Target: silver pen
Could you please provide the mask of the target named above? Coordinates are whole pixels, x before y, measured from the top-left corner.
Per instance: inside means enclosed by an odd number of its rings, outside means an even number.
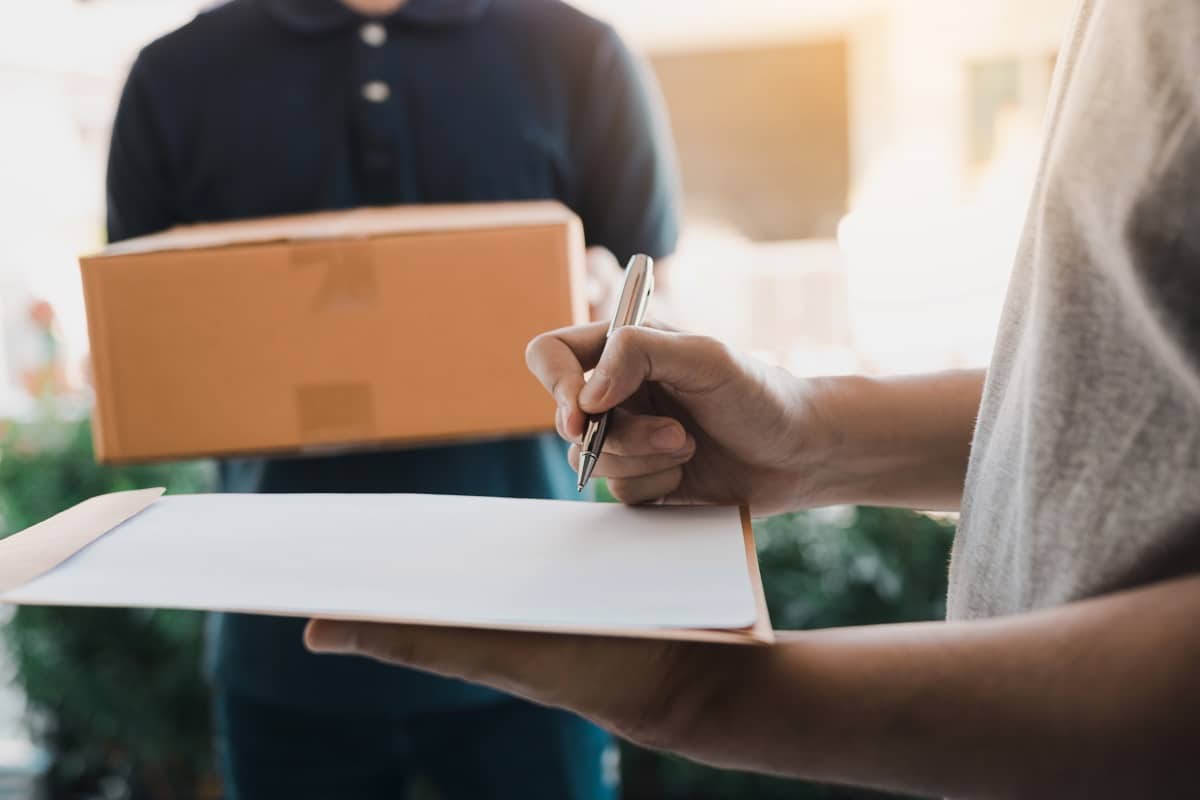
[[[630,259],[627,265],[620,296],[606,338],[611,336],[616,329],[626,326],[636,326],[642,324],[654,287],[653,258],[638,253]],[[582,439],[578,473],[577,489],[581,492],[588,482],[602,451],[610,420],[611,411],[598,415],[590,415],[586,421]]]

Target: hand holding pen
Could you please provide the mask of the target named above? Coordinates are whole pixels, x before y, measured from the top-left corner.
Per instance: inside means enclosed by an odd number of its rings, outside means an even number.
[[[608,415],[601,448],[596,446],[597,429],[588,437],[593,458],[592,477],[605,477],[610,494],[626,504],[749,504],[756,515],[840,501],[839,487],[826,484],[844,473],[828,465],[840,463],[843,432],[830,426],[841,399],[840,383],[799,378],[747,356],[710,337],[673,330],[648,322],[612,328],[608,323],[591,323],[558,329],[536,337],[527,348],[527,365],[557,403],[556,430],[571,445],[568,457],[575,470],[582,466],[587,421]]]
[[[621,327],[642,325],[654,287],[654,261],[648,255],[636,254],[630,260],[626,268],[624,281],[613,318],[606,334],[606,339]],[[588,416],[584,427],[577,476],[577,490],[581,492],[588,482],[603,449],[612,415],[611,410],[598,415]]]

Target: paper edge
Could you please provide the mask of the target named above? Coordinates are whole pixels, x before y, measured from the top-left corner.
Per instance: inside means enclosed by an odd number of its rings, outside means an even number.
[[[747,629],[747,633],[755,642],[763,644],[775,644],[775,633],[771,622],[764,591],[753,530],[752,517],[748,505],[741,505],[739,509],[743,530],[747,565],[757,611],[755,623]]]
[[[166,492],[164,487],[110,493],[89,498],[43,521],[0,540],[0,601],[4,601],[4,594],[17,589],[54,569],[76,553],[154,503]]]
[[[75,553],[153,504],[165,491],[162,487],[101,495],[82,502],[44,521],[0,541],[0,602],[10,602],[16,605],[33,605],[4,596],[57,567]],[[524,625],[517,623],[460,623],[451,621],[355,614],[320,614],[319,618],[372,623],[477,630],[495,630],[554,635],[578,635],[756,646],[772,645],[775,641],[763,590],[749,509],[743,505],[739,509],[747,569],[756,608],[755,622],[748,627],[726,629],[667,627],[661,628]],[[237,613],[308,619],[313,618],[312,612],[274,610],[267,615],[260,609],[167,606],[172,609]],[[67,605],[51,603],[38,603],[35,605]]]
[[[751,646],[763,646],[772,644],[774,639],[764,640],[756,635],[753,628],[735,628],[725,629],[668,627],[655,628],[554,625],[541,625],[499,622],[493,623],[479,622],[463,623],[454,621],[348,613],[315,613],[280,609],[268,613],[260,609],[250,609],[235,607],[198,607],[179,605],[164,606],[89,604],[85,607],[102,608],[137,608],[188,611],[200,613],[224,613],[299,619],[318,619],[365,623],[466,630],[497,631],[552,635],[590,636],[605,638],[643,639]],[[19,606],[23,605],[55,607],[77,606],[77,603],[40,601],[36,603],[15,599],[8,599],[0,595],[0,601]]]

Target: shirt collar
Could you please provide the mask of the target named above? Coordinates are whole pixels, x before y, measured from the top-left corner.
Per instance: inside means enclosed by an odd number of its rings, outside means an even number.
[[[336,0],[259,0],[272,17],[288,28],[301,33],[312,34],[335,32],[362,22],[366,18]],[[438,27],[464,25],[469,24],[479,19],[490,4],[490,0],[409,0],[400,9],[381,19],[387,24],[407,24]]]

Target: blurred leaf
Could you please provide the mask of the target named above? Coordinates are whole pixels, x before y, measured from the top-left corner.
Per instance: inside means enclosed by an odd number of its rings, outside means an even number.
[[[211,770],[208,691],[201,673],[204,616],[194,612],[130,609],[20,607],[3,631],[15,661],[17,680],[29,700],[31,732],[56,755],[52,777],[63,796],[88,796],[103,783],[135,792],[140,775],[154,774],[156,782],[165,782],[170,797],[190,797],[199,777]],[[212,467],[199,463],[106,467],[95,464],[88,423],[43,418],[30,424],[9,425],[0,441],[0,538],[33,524],[93,495],[163,485],[172,493],[206,491],[212,487]]]

